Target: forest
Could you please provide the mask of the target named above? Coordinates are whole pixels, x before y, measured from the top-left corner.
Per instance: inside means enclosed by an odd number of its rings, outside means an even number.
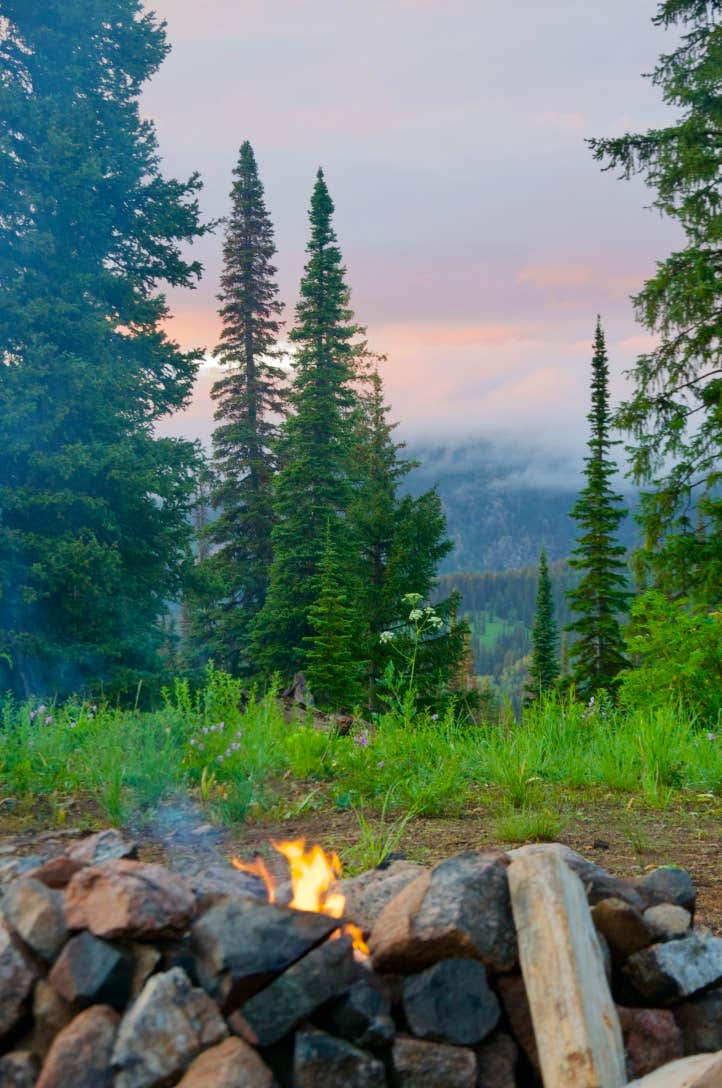
[[[615,405],[603,315],[589,313],[587,443],[577,494],[552,500],[470,470],[439,490],[432,447],[419,450],[423,465],[400,442],[385,391],[386,357],[374,350],[354,303],[336,227],[336,207],[323,166],[298,198],[299,218],[307,207],[305,264],[292,313],[278,286],[274,224],[254,147],[229,126],[228,141],[238,150],[223,222],[203,220],[200,177],[165,176],[157,132],[139,100],[171,48],[164,23],[137,0],[2,0],[0,24],[0,780],[10,819],[129,821],[183,795],[229,826],[340,814],[353,865],[379,860],[406,835],[410,820],[459,817],[486,804],[502,841],[554,836],[581,805],[613,805],[621,823],[632,801],[642,812],[681,811],[692,794],[703,817],[719,811],[722,783],[722,384],[720,312],[722,1],[662,0],[654,22],[669,44],[650,76],[656,92],[676,113],[665,127],[586,141],[598,168],[646,182],[652,207],[678,227],[681,246],[663,258],[633,297],[637,321],[651,342],[628,376],[628,396]],[[169,333],[170,291],[191,290],[204,274],[190,244],[210,235],[222,251],[218,343],[186,351]],[[212,448],[158,434],[158,425],[188,404],[207,347],[217,361]],[[283,692],[305,691],[295,706]]]

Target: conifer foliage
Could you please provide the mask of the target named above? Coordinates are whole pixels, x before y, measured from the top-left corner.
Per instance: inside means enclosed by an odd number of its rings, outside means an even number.
[[[210,501],[219,513],[206,534],[215,549],[196,573],[194,630],[195,640],[218,664],[236,673],[249,670],[248,645],[250,627],[265,601],[272,555],[272,484],[277,465],[275,445],[286,404],[283,372],[278,364],[281,305],[272,262],[276,252],[273,227],[267,211],[253,149],[247,140],[241,147],[231,195],[232,207],[225,235],[220,314],[223,324],[220,342],[214,353],[224,372],[212,388],[217,426],[213,434],[215,484]]]
[[[617,468],[609,452],[614,443],[610,438],[609,369],[604,334],[598,318],[595,335],[592,366],[589,451],[585,461],[586,484],[573,507],[572,514],[580,530],[578,542],[569,560],[570,566],[583,573],[579,585],[566,593],[572,612],[578,616],[566,628],[577,637],[570,647],[571,676],[580,694],[588,697],[597,690],[611,688],[619,672],[627,665],[619,618],[626,610],[629,598],[627,569],[624,560],[625,549],[617,542],[617,530],[626,513],[621,496],[614,493],[611,481]]]
[[[558,631],[554,613],[554,605],[546,551],[542,549],[540,556],[535,613],[532,631],[532,653],[525,703],[531,704],[553,689],[559,675],[558,640]]]
[[[355,382],[364,348],[360,338],[364,330],[354,323],[349,304],[350,294],[332,220],[334,208],[323,173],[319,168],[311,200],[310,215],[311,235],[307,248],[308,258],[302,279],[295,325],[289,336],[296,348],[295,369],[290,398],[292,411],[283,426],[279,448],[281,466],[275,482],[273,554],[268,595],[255,626],[254,649],[257,662],[263,668],[289,674],[305,665],[305,640],[313,634],[309,613],[320,592],[320,564],[326,548],[327,530],[335,541],[350,530],[347,519],[353,487],[351,416],[356,403]],[[337,569],[338,578],[353,579],[354,571]]]
[[[177,596],[189,546],[188,510],[193,489],[194,449],[190,443],[154,437],[153,424],[188,401],[200,354],[181,351],[161,329],[169,310],[156,285],[192,286],[201,267],[184,259],[180,247],[202,234],[197,203],[198,179],[168,180],[161,175],[154,126],[139,113],[140,91],[168,52],[163,26],[135,0],[3,0],[0,59],[0,690],[64,693],[98,678],[115,687],[136,681],[158,666],[156,652],[163,637],[160,620],[168,599]]]

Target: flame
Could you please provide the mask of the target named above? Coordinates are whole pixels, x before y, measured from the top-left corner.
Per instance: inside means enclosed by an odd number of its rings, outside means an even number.
[[[345,907],[345,895],[329,890],[341,874],[341,863],[334,851],[327,855],[318,844],[307,848],[304,839],[291,841],[271,842],[275,849],[286,858],[290,871],[293,894],[290,908],[324,914],[342,920]],[[276,902],[275,885],[262,858],[257,856],[252,863],[245,863],[234,857],[231,863],[239,870],[251,873],[261,878],[266,885],[269,903]],[[354,950],[365,957],[369,953],[361,928],[351,923],[346,923],[333,936],[338,936],[342,932],[352,937]]]

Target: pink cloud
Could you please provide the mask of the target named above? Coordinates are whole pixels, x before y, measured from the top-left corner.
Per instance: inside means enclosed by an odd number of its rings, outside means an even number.
[[[523,283],[529,283],[540,289],[551,288],[568,288],[584,286],[591,283],[595,278],[595,272],[592,267],[560,263],[550,263],[548,264],[528,265],[521,268],[517,274],[517,281]]]
[[[435,324],[421,322],[403,325],[388,325],[374,331],[374,339],[399,347],[419,346],[434,347],[500,346],[512,343],[527,342],[538,338],[539,334],[538,330],[524,325],[500,324],[452,325],[443,323]]]

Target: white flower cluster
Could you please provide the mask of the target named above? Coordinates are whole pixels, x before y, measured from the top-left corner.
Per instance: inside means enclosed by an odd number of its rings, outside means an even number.
[[[379,640],[382,644],[386,644],[393,641],[394,635],[391,630],[385,630],[379,635]]]

